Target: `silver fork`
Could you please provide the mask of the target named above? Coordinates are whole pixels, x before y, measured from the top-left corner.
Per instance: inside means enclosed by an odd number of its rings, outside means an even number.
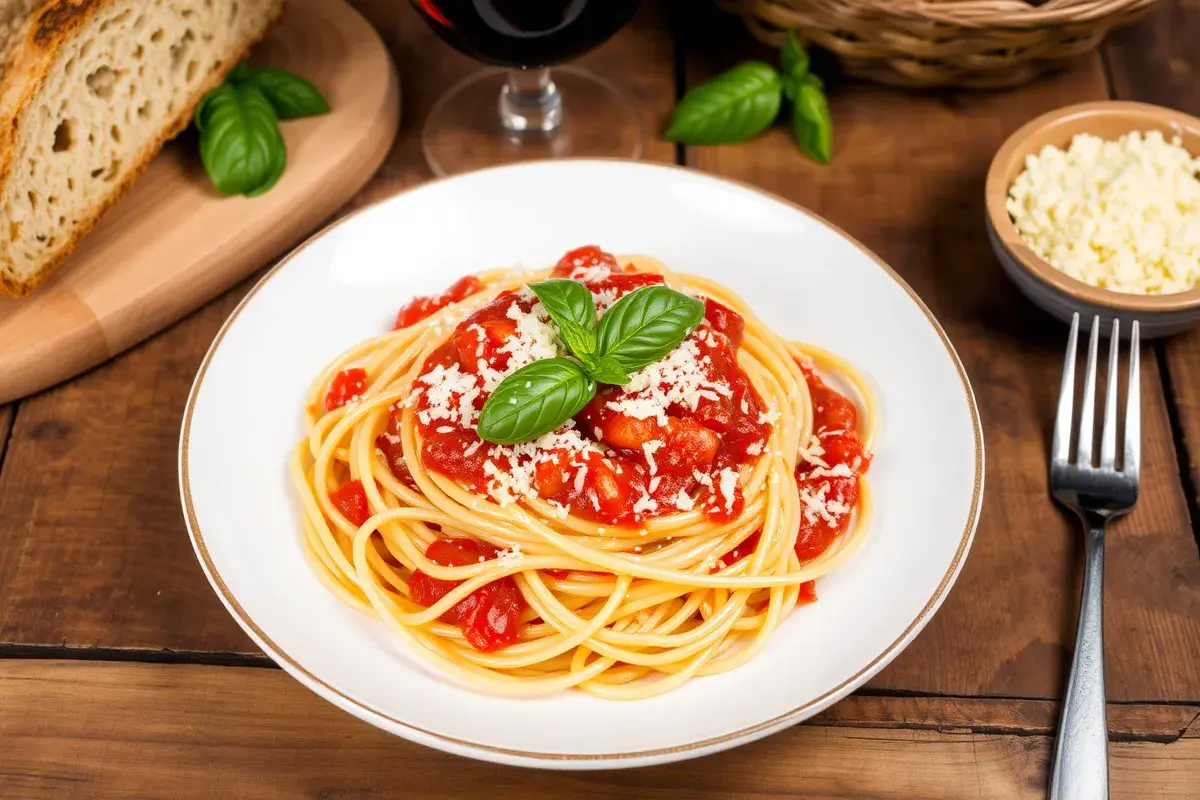
[[[1096,366],[1100,324],[1099,317],[1093,319],[1078,428],[1076,456],[1072,461],[1069,451],[1073,425],[1074,379],[1080,315],[1075,314],[1070,332],[1061,385],[1051,453],[1050,486],[1056,500],[1079,515],[1085,527],[1085,565],[1080,616],[1072,665],[1062,712],[1050,787],[1050,800],[1105,800],[1109,798],[1103,640],[1103,579],[1106,524],[1133,509],[1138,495],[1140,456],[1139,329],[1137,320],[1132,323],[1123,456],[1120,470],[1116,464],[1117,404],[1117,373],[1119,349],[1119,321],[1113,320],[1099,465],[1093,463],[1093,423],[1095,402]]]

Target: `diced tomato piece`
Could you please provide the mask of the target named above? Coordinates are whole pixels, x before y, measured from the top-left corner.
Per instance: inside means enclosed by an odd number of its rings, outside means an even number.
[[[394,330],[406,328],[430,316],[450,303],[460,301],[483,288],[483,285],[476,276],[465,276],[440,295],[416,297],[400,309],[397,315]]]
[[[469,539],[435,539],[428,547],[425,554],[428,559],[441,566],[460,567],[496,558],[497,550],[488,544]],[[418,570],[411,577],[409,587],[411,596],[414,601],[426,607],[433,606],[461,582],[434,578]],[[473,592],[441,616],[441,621],[456,624],[464,611],[472,608],[478,599],[473,597],[479,592]]]
[[[660,274],[631,272],[629,273],[614,273],[605,278],[595,281],[584,281],[594,291],[615,290],[616,294],[620,297],[642,287],[661,284],[666,281]]]
[[[717,434],[698,423],[689,419],[669,418],[667,428],[663,440],[665,444],[653,454],[659,472],[675,474],[691,474],[694,470],[706,471],[715,457],[720,444],[720,439]]]
[[[545,499],[556,498],[567,486],[568,476],[563,465],[563,459],[556,453],[549,460],[538,463],[535,468],[534,485],[539,496]]]
[[[727,500],[722,492],[709,492],[706,498],[704,508],[705,515],[711,520],[719,522],[725,522],[734,519],[740,515],[744,509],[745,500],[743,492],[740,486],[735,486],[732,504]]]
[[[598,512],[603,520],[614,521],[628,514],[633,503],[631,477],[632,469],[625,469],[623,474],[618,474],[613,467],[602,458],[596,457],[588,459],[588,469],[585,481],[585,494],[590,490],[594,495],[599,506]]]
[[[478,374],[480,360],[493,369],[503,369],[509,359],[509,354],[499,352],[516,334],[516,321],[506,317],[499,319],[483,319],[477,322],[470,322],[464,327],[458,328],[451,338],[459,354],[459,361],[464,371]]]
[[[428,547],[425,554],[428,559],[441,566],[454,567],[466,566],[495,558],[498,553],[497,549],[489,544],[471,539],[461,538],[446,538],[434,540]]]
[[[519,638],[519,618],[524,605],[523,597],[514,583],[507,578],[484,585],[472,594],[478,596],[478,600],[470,609],[463,612],[460,619],[460,626],[469,644],[478,651],[490,652],[515,643]]]
[[[558,262],[552,274],[556,277],[567,277],[576,269],[606,266],[618,270],[618,263],[615,257],[594,245],[588,245],[569,251]]]
[[[797,469],[797,482],[800,490],[824,497],[827,502],[832,502],[851,511],[831,513],[832,521],[818,515],[814,519],[802,512],[795,547],[796,554],[802,562],[817,558],[843,533],[848,529],[852,511],[858,500],[859,486],[857,477],[820,476],[815,479]]]
[[[340,372],[335,375],[324,401],[327,412],[332,411],[361,396],[366,387],[367,374],[363,368],[351,368]]]
[[[519,617],[524,605],[523,597],[511,577],[505,577],[485,585],[468,595],[438,618],[445,622],[459,624],[468,642],[477,650],[489,652],[517,641]],[[463,566],[494,559],[499,552],[490,545],[470,539],[454,538],[434,540],[426,550],[426,558],[442,566]],[[409,583],[410,595],[415,602],[426,607],[434,605],[461,583],[433,578],[418,570],[413,575]]]
[[[342,515],[354,525],[361,526],[370,516],[369,504],[361,481],[357,480],[351,480],[330,493],[330,500]]]
[[[744,336],[745,323],[741,315],[724,305],[710,298],[705,298],[705,318],[714,328],[726,336],[734,349],[741,346]]]
[[[721,395],[716,400],[706,397],[701,397],[697,402],[696,410],[691,416],[694,420],[710,430],[720,434],[728,431],[735,420],[734,406],[732,398]]]
[[[487,447],[480,445],[480,440],[474,431],[456,428],[451,431],[443,433],[434,431],[424,437],[421,447],[421,462],[428,469],[464,483],[478,492],[487,482],[483,467],[484,463],[488,460]]]
[[[808,581],[801,584],[799,588],[799,592],[797,600],[797,606],[816,602],[818,598],[815,589],[815,581]]]
[[[832,436],[824,436],[820,438],[821,444],[825,451],[821,458],[831,467],[844,463],[859,472],[865,472],[870,459],[863,447],[861,441],[851,432]]]
[[[610,414],[599,426],[602,433],[602,441],[613,446],[633,450],[640,450],[645,443],[654,439],[659,435],[659,428],[657,423],[653,418],[641,419],[617,413]]]
[[[821,409],[816,414],[820,419],[820,425],[828,431],[855,432],[857,428],[857,410],[854,404],[839,394],[828,392],[813,397],[814,402]]]

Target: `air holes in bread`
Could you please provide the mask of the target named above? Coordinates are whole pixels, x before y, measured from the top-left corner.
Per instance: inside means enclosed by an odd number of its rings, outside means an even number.
[[[86,79],[87,84],[92,94],[100,99],[107,100],[111,99],[115,83],[120,76],[119,72],[106,65],[98,68],[88,75]]]
[[[186,58],[190,49],[190,44],[195,38],[193,31],[189,29],[183,35],[176,44],[172,45],[170,49],[172,70],[177,72]]]
[[[57,153],[69,151],[73,145],[73,124],[71,119],[63,119],[55,129],[52,151]]]

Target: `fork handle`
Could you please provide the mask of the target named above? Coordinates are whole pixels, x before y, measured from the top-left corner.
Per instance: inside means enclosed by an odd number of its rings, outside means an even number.
[[[1050,790],[1050,800],[1109,800],[1108,782],[1107,736],[1103,636],[1103,590],[1105,522],[1101,517],[1086,518],[1085,563],[1080,617],[1075,648],[1056,746]]]

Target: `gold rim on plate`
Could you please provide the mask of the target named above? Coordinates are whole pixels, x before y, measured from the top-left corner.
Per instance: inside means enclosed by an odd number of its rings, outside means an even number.
[[[243,609],[218,572],[207,549],[193,506],[188,463],[189,442],[194,408],[209,365],[228,330],[256,294],[288,262],[322,236],[379,203],[363,207],[325,226],[273,266],[238,304],[218,332],[204,358],[189,393],[181,429],[179,464],[181,492],[186,520],[195,551],[214,590],[242,628],[284,669],[319,694],[325,693],[368,716],[456,748],[544,762],[593,762],[649,759],[725,745],[778,728],[834,702],[841,693],[852,691],[898,654],[904,642],[927,622],[952,585],[972,540],[978,521],[984,480],[984,458],[982,430],[976,402],[964,368],[947,335],[925,304],[897,273],[861,243],[820,216],[788,200],[748,184],[674,165],[623,159],[580,159],[539,160],[520,163],[531,165],[559,163],[616,162],[702,175],[706,178],[729,183],[791,207],[833,230],[864,253],[907,293],[937,333],[959,375],[972,420],[975,455],[975,477],[970,507],[958,549],[939,585],[919,614],[891,644],[859,671],[820,696],[782,714],[740,730],[683,745],[639,751],[598,754],[546,753],[506,748],[452,737],[408,723],[354,698],[314,674],[280,648]],[[463,176],[448,176],[428,181],[388,197],[379,204],[429,185]],[[502,165],[468,174],[508,168],[517,165]]]

